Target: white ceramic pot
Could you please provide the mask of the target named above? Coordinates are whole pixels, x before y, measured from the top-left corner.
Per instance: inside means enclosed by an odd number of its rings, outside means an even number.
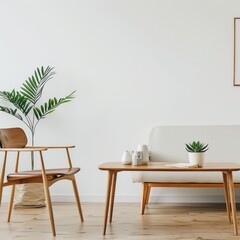
[[[137,166],[141,165],[142,163],[142,152],[140,151],[134,151],[133,155],[132,156],[132,165]]]
[[[203,152],[189,152],[189,159],[190,165],[194,165],[203,166],[204,161],[205,157],[205,153]]]
[[[143,156],[142,157],[142,164],[145,165],[143,164],[148,164],[149,160],[149,155],[148,146],[146,145],[138,145],[138,151],[141,151]]]
[[[132,157],[129,151],[124,151],[121,162],[122,162],[122,164],[128,165],[132,163]]]

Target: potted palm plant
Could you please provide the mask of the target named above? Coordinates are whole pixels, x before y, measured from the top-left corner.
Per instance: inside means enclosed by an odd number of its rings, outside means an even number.
[[[185,145],[189,155],[189,160],[190,164],[196,166],[201,167],[203,165],[205,157],[205,153],[208,149],[208,144],[201,143],[200,141],[193,141],[192,143],[186,144]]]
[[[65,97],[57,99],[57,97],[49,98],[47,102],[40,104],[39,102],[42,96],[43,91],[46,84],[55,74],[52,67],[48,66],[47,68],[42,67],[35,70],[33,75],[28,78],[22,85],[19,91],[17,91],[14,89],[10,91],[0,91],[0,99],[7,104],[3,105],[0,105],[0,111],[8,114],[18,119],[24,123],[30,131],[31,135],[31,145],[34,146],[36,128],[40,120],[44,119],[48,115],[54,112],[56,108],[63,104],[71,101],[74,97],[75,91]],[[44,197],[43,191],[43,187],[39,185],[36,189],[36,184],[27,184],[23,185],[18,185],[21,189],[19,194],[14,194],[16,195],[15,200],[17,199],[18,205],[36,205],[44,205],[41,201],[35,200],[33,195],[29,197],[29,192],[26,188],[31,188],[30,192],[37,192],[33,189],[35,189],[42,194],[42,197]],[[31,158],[31,165],[32,171],[34,168],[34,156],[32,153]],[[23,191],[27,191],[28,200],[21,199],[23,198],[18,196],[24,196]],[[33,202],[29,201],[32,197]],[[42,190],[38,189],[42,188]]]

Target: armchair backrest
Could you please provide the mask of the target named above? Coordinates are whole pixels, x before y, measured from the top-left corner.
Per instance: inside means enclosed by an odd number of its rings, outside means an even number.
[[[5,129],[0,129],[0,146],[3,148],[24,148],[28,142],[27,137],[23,129],[19,128],[3,128]]]

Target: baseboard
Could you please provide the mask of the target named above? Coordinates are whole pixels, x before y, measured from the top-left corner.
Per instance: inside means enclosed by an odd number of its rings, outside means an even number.
[[[161,203],[172,203],[176,202],[181,203],[224,203],[225,201],[224,196],[220,195],[209,196],[209,195],[203,196],[205,195],[198,196],[194,195],[190,196],[182,195],[162,195],[161,197],[157,195],[152,195],[150,198],[150,202]],[[141,196],[137,195],[116,195],[115,198],[115,202],[140,202],[141,200]],[[81,196],[81,201],[84,202],[105,202],[105,196],[95,195],[90,196],[85,195],[86,196],[82,195],[84,196]],[[63,197],[65,196],[59,197],[61,196],[55,196],[55,201],[62,201],[67,198]],[[236,197],[236,202],[240,204],[240,200],[239,197]],[[73,197],[71,200],[75,201],[74,200]]]
[[[203,195],[199,196],[193,195],[162,195],[161,197],[157,195],[152,195],[150,198],[150,202],[154,202],[158,203],[162,202],[167,203],[172,202],[172,203],[176,202],[183,203],[224,203],[225,201],[224,196],[222,195],[213,195],[215,196]],[[116,195],[115,198],[115,202],[140,202],[141,200],[141,196],[139,195]],[[80,195],[81,201],[82,202],[105,202],[107,196],[103,195]],[[59,195],[55,195],[51,197],[54,202],[73,202],[75,201],[74,196]],[[240,204],[240,198],[236,196],[236,202]]]
[[[208,196],[210,195],[203,195],[199,196],[195,195],[164,195],[158,196],[153,194],[150,198],[150,202],[163,203],[172,203],[176,202],[181,203],[222,203],[226,200],[224,200],[224,196],[220,195]],[[141,196],[137,195],[116,195],[115,198],[115,202],[140,202],[141,200]],[[81,202],[105,202],[105,195],[80,195]],[[53,202],[75,202],[75,199],[73,195],[52,195],[51,197]],[[4,194],[2,201],[4,202],[8,202],[9,200],[9,196],[5,195]],[[236,199],[236,203],[240,203],[240,199],[237,195]]]

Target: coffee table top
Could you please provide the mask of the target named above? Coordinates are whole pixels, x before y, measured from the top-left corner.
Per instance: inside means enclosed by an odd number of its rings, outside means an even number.
[[[107,162],[102,164],[99,167],[100,170],[111,171],[163,171],[213,171],[221,171],[219,172],[228,171],[236,171],[240,170],[240,164],[236,163],[226,162],[218,162],[206,163],[201,167],[178,167],[173,165],[178,163],[170,162],[149,162],[148,165],[135,166],[131,165],[125,165],[120,162]]]

